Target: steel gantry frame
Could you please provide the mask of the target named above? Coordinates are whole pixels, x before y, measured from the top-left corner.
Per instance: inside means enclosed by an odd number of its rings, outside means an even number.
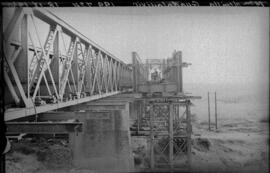
[[[161,98],[153,98],[148,101],[148,105],[150,108],[149,112],[150,132],[150,166],[152,169],[157,168],[183,169],[188,170],[190,169],[191,161],[191,135],[190,104],[190,100],[184,97],[165,97]],[[179,107],[186,107],[184,112],[181,116]]]
[[[137,119],[131,128],[133,136],[139,135],[148,136],[150,143],[150,150],[149,154],[150,162],[150,168],[152,171],[164,169],[164,170],[177,171],[185,171],[190,170],[191,162],[191,134],[192,130],[191,123],[191,116],[190,107],[192,104],[190,100],[193,99],[199,99],[202,97],[185,95],[183,89],[182,68],[192,64],[188,63],[182,62],[182,51],[174,51],[171,58],[161,60],[151,59],[146,59],[146,65],[144,65],[135,59],[139,55],[133,54],[133,74],[137,77],[132,79],[136,80],[140,74],[141,75],[147,74],[149,80],[138,80],[133,82],[136,86],[136,91],[142,94],[141,98],[137,99],[138,103]],[[158,65],[161,69],[163,78],[158,80],[149,78],[149,73],[152,65]],[[144,69],[145,73],[136,73],[136,68],[140,67]]]
[[[119,93],[123,87],[132,87],[132,69],[122,61],[89,39],[65,22],[47,10],[38,8],[16,8],[4,31],[4,57],[3,59],[5,64],[4,75],[7,90],[5,99],[8,104],[14,105],[4,113],[6,121],[68,106],[73,105]],[[49,27],[46,39],[42,42],[40,31],[41,29],[37,21],[45,22]]]
[[[141,92],[150,94],[154,92],[165,92],[184,93],[183,89],[182,68],[187,67],[192,64],[190,63],[182,62],[182,52],[180,51],[174,51],[171,58],[163,59],[146,59],[146,63],[143,63],[140,58],[138,54],[139,53],[133,52],[132,54],[133,70],[133,91],[136,92]],[[161,73],[162,71],[162,79],[157,80],[153,81],[151,81],[150,77],[149,79],[151,67],[154,65],[158,65],[160,68]]]

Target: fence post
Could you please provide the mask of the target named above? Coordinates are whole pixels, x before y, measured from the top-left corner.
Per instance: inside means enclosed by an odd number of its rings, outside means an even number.
[[[208,94],[208,119],[209,131],[211,130],[210,123],[211,125],[210,112],[210,102],[209,91]]]
[[[216,91],[215,94],[215,127],[217,131],[217,104],[216,95]]]

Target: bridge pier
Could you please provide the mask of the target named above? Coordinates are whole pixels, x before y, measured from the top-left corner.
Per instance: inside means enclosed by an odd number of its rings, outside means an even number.
[[[81,105],[80,108],[80,112],[75,112],[75,117],[79,119],[83,124],[83,133],[78,133],[70,134],[70,145],[72,149],[73,157],[73,162],[75,166],[92,170],[96,170],[100,172],[126,172],[134,170],[134,162],[132,154],[131,145],[131,138],[129,128],[129,102],[108,103],[107,101],[101,102],[96,103],[91,103],[84,105],[84,109]]]

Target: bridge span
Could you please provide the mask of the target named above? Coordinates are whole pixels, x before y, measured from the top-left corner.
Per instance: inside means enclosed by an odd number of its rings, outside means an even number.
[[[150,169],[159,168],[163,163],[159,163],[158,157],[168,158],[165,165],[175,169],[174,161],[180,154],[187,155],[188,164],[190,163],[191,141],[190,108],[192,96],[187,96],[183,91],[182,68],[191,64],[182,62],[182,51],[174,51],[170,59],[148,59],[144,64],[137,52],[131,52],[131,56],[132,64],[127,64],[113,55],[52,13],[46,10],[38,8],[15,8],[4,31],[4,56],[2,60],[5,86],[3,101],[5,107],[4,116],[7,126],[7,134],[55,134],[59,133],[68,134],[69,147],[72,149],[73,165],[104,171],[134,171],[134,159],[132,153],[132,136],[146,136],[150,141],[151,158]],[[159,140],[165,140],[166,146],[159,146]],[[39,31],[47,29],[46,37]],[[169,152],[163,152],[169,148]]]
[[[56,109],[85,102],[119,93],[125,88],[132,88],[132,68],[89,39],[53,14],[43,9],[36,9],[18,8],[15,11],[4,32],[4,55],[5,67],[4,76],[6,85],[5,100],[6,107],[8,108],[5,114],[5,119],[10,120]],[[43,36],[40,31],[42,28],[38,27],[41,25],[47,27],[47,38],[42,42]]]

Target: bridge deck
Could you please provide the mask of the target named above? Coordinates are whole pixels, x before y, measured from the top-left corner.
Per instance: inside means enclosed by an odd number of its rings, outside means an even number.
[[[69,101],[52,104],[47,104],[39,106],[37,106],[29,108],[15,108],[7,109],[5,113],[5,121],[8,121],[24,117],[31,115],[33,115],[46,112],[48,111],[55,110],[62,108],[79,104],[84,103],[95,100],[110,96],[121,93],[119,92],[110,92],[112,93],[107,93],[99,95],[96,95],[88,97],[78,99]]]

